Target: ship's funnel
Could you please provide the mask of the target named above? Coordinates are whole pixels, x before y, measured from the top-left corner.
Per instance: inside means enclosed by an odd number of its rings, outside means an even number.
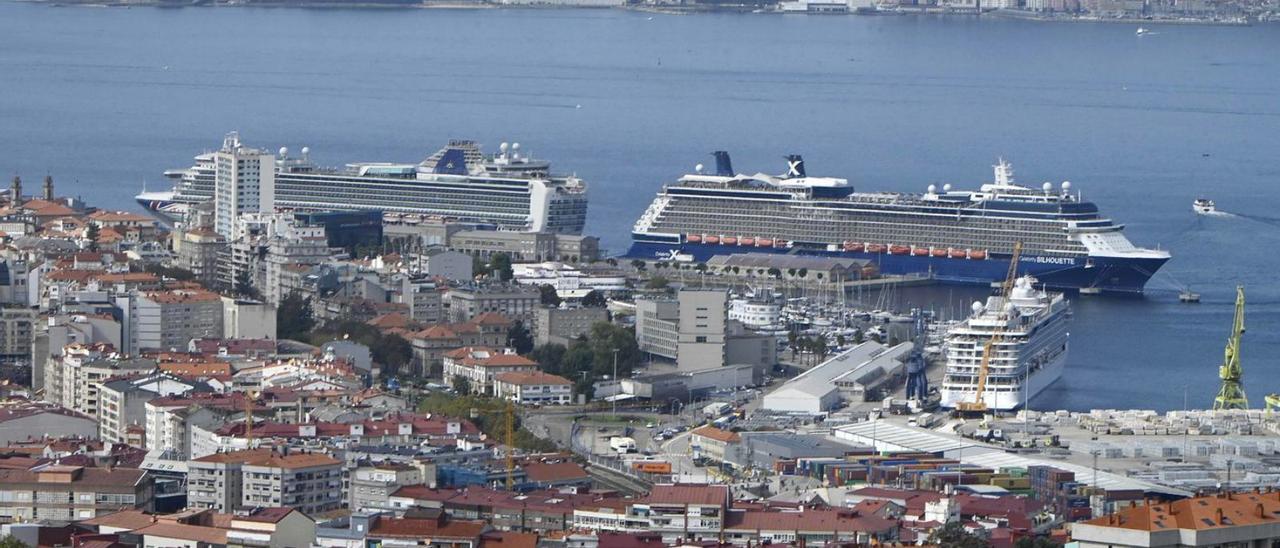
[[[804,162],[801,155],[797,154],[787,155],[786,159],[788,166],[788,171],[785,177],[792,178],[801,178],[806,177]]]
[[[729,153],[726,151],[714,151],[713,155],[716,161],[716,175],[730,177],[734,176],[734,173]]]

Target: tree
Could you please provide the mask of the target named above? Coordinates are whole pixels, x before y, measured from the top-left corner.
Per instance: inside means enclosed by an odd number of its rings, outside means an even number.
[[[248,270],[241,269],[235,274],[233,290],[237,295],[252,298],[256,296],[256,290],[253,285],[253,281]]]
[[[855,331],[854,330],[853,339],[854,344],[862,344],[865,339],[863,331],[859,329]]]
[[[607,258],[605,262],[610,266],[615,267],[619,264],[618,263],[616,259],[611,257]]]
[[[797,272],[796,268],[790,268],[787,270],[788,276],[792,277],[796,277]]]
[[[379,335],[371,346],[371,356],[374,361],[382,365],[382,374],[387,375],[396,375],[412,360],[412,346],[410,342],[398,334]]]
[[[541,370],[548,373],[552,374],[561,375],[563,364],[568,348],[563,345],[555,343],[549,343],[535,347],[530,353],[528,357],[538,363]]]
[[[781,277],[781,270],[775,267],[770,267],[767,271],[768,275],[776,279]]]
[[[585,307],[602,308],[607,307],[607,300],[603,293],[597,290],[591,290],[581,298],[581,304]]]
[[[511,264],[511,259],[509,255],[505,253],[496,253],[490,257],[489,266],[489,271],[494,273],[500,281],[508,281],[512,280],[514,276]]]
[[[1039,536],[1034,537],[1024,537],[1019,539],[1015,544],[1015,548],[1058,548],[1062,546],[1062,544],[1058,543],[1047,537]],[[2,545],[0,548],[4,548]]]
[[[533,350],[534,346],[534,342],[531,334],[522,321],[516,320],[508,330],[508,345],[512,348],[519,354],[526,354]]]
[[[705,274],[708,268],[708,266],[704,263],[699,263],[695,265],[694,270],[699,271],[697,272],[701,273]]]
[[[97,223],[89,223],[86,229],[85,238],[87,241],[89,250],[96,252],[99,248],[98,240],[100,236],[100,229]]]
[[[562,301],[553,285],[547,284],[543,284],[539,286],[540,296],[540,301],[542,305],[555,307],[560,305]]]
[[[472,386],[470,380],[463,376],[459,375],[452,378],[452,387],[458,395],[459,394],[464,395],[471,394],[472,390]]]
[[[29,548],[27,545],[12,535],[8,535],[1,539],[0,540],[0,548]]]
[[[644,261],[637,259],[632,260],[630,264],[637,270],[642,272],[645,271],[646,265]]]
[[[846,345],[847,341],[844,335],[842,334],[838,334],[836,338],[837,344],[837,346],[842,347]]]
[[[930,544],[944,546],[950,548],[982,548],[988,546],[988,542],[984,538],[970,533],[958,522],[951,522],[935,530],[930,535],[927,542]]]
[[[286,339],[304,341],[315,326],[315,324],[309,299],[303,297],[296,292],[291,292],[281,300],[277,310],[277,338]]]
[[[651,290],[660,290],[668,288],[669,283],[668,279],[662,276],[654,276],[647,280],[645,287]]]
[[[808,274],[807,268],[803,268],[803,267],[798,270],[797,275],[798,277],[802,278],[806,278]]]

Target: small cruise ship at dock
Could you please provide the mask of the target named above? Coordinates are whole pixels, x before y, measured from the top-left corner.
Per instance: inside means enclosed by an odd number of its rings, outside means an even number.
[[[989,357],[987,381],[983,391],[983,399],[988,409],[995,411],[1010,411],[1021,407],[1061,377],[1067,363],[1070,311],[1068,302],[1063,294],[1049,292],[1036,287],[1037,279],[1026,275],[1016,281],[1007,300],[1000,296],[989,297],[986,303],[974,302],[972,316],[948,330],[945,347],[946,366],[941,391],[941,406],[953,409],[963,402],[975,402],[979,372],[987,343],[996,338]]]

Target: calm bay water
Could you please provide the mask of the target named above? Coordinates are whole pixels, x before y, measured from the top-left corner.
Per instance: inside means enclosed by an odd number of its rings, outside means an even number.
[[[785,153],[805,153],[810,174],[845,176],[862,189],[922,191],[931,182],[971,186],[987,180],[997,155],[1013,160],[1024,183],[1067,179],[1121,223],[1135,244],[1168,247],[1175,256],[1142,299],[1076,298],[1070,364],[1064,379],[1032,403],[1034,407],[1181,409],[1185,388],[1192,406],[1208,406],[1214,393],[1236,283],[1246,284],[1250,302],[1244,357],[1248,393],[1258,406],[1266,392],[1280,392],[1280,187],[1280,28],[1159,27],[1157,35],[1140,38],[1126,25],[1054,24],[969,18],[752,16],[734,15],[671,16],[588,10],[384,10],[63,8],[0,2],[0,172],[23,174],[32,189],[46,172],[55,175],[61,192],[78,194],[96,204],[129,209],[144,180],[159,188],[163,169],[189,166],[191,155],[218,145],[224,132],[238,129],[249,145],[310,147],[320,163],[420,160],[450,138],[473,138],[492,147],[507,139],[584,177],[594,186],[589,227],[613,251],[624,251],[630,226],[662,183],[709,159],[711,149],[731,150],[739,171],[781,172]],[[981,292],[943,287],[913,294],[915,304],[962,307]],[[1189,208],[1198,195],[1213,197],[1234,218],[1195,218]],[[1177,304],[1173,278],[1205,296],[1202,305]]]

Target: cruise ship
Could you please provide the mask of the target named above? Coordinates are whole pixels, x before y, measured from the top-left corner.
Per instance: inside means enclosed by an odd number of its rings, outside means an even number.
[[[1025,276],[1016,280],[1007,302],[1003,296],[990,296],[986,303],[974,302],[972,316],[949,331],[946,340],[946,367],[941,390],[941,407],[954,408],[961,402],[975,402],[978,376],[986,345],[998,333],[999,337],[992,349],[988,364],[988,375],[982,398],[988,409],[999,411],[1013,410],[1022,406],[1061,377],[1067,359],[1069,334],[1067,328],[1070,317],[1069,303],[1062,293],[1052,293],[1036,287],[1037,281],[1033,276]]]
[[[281,148],[275,159],[273,207],[297,210],[379,210],[390,215],[443,218],[500,230],[581,234],[585,225],[588,200],[586,183],[576,176],[553,173],[549,162],[522,154],[519,143],[502,143],[497,154],[485,154],[475,141],[453,140],[420,163],[352,163],[340,168],[320,167],[310,160],[310,149],[303,147],[298,156],[290,156],[288,148]],[[216,152],[198,155],[194,166],[170,172],[177,180],[171,199],[173,204],[190,204],[212,199],[216,182]],[[143,204],[154,211],[165,207],[153,200]],[[227,143],[240,143],[237,135],[229,135]],[[140,204],[147,196],[139,195]]]
[[[994,166],[994,180],[975,191],[929,185],[925,193],[857,192],[846,179],[808,176],[801,156],[788,156],[785,175],[745,175],[734,172],[728,153],[717,151],[715,172],[705,173],[701,166],[664,187],[635,224],[628,256],[643,259],[678,257],[702,262],[716,255],[751,252],[822,254],[870,260],[884,273],[928,275],[942,281],[986,284],[1005,279],[1015,243],[1021,241],[1024,249],[1016,272],[1035,275],[1046,287],[1090,293],[1141,293],[1148,279],[1171,257],[1166,251],[1136,247],[1123,235],[1123,227],[1100,213],[1097,206],[1073,192],[1069,181],[1057,186],[1046,182],[1039,190],[1015,183],[1012,165],[1002,160]]]

